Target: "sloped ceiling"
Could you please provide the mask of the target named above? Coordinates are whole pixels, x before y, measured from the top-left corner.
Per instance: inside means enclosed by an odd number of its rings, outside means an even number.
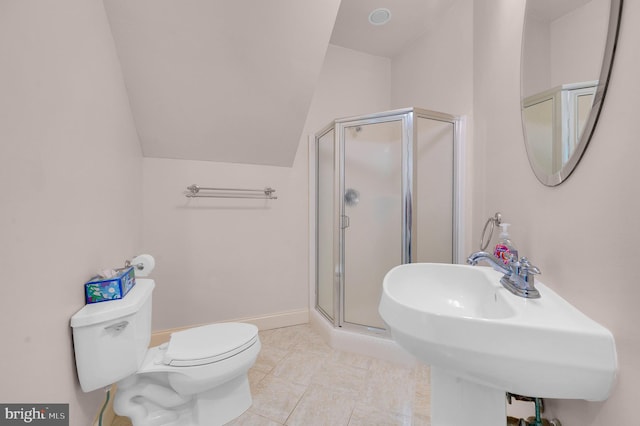
[[[290,166],[294,158],[341,0],[103,0],[120,60],[144,156],[153,157]]]
[[[450,0],[342,0],[332,35],[331,43],[337,45],[379,56],[391,58],[399,53],[418,38],[428,33],[432,28],[436,27],[443,14],[457,2]],[[387,8],[390,12],[391,18],[386,25],[371,25],[368,20],[369,14],[377,8]]]

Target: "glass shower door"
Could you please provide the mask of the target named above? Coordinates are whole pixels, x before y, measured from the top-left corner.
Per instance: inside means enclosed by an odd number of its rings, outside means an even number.
[[[402,185],[403,167],[403,120],[396,118],[392,121],[369,123],[351,123],[343,128],[343,183],[341,189],[340,211],[343,274],[342,297],[342,322],[380,329],[386,328],[377,311],[381,295],[383,278],[390,269],[402,263],[403,207]]]

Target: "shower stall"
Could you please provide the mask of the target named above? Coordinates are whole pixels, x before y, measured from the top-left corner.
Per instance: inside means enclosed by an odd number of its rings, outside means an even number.
[[[385,334],[385,325],[378,313],[383,278],[390,269],[402,263],[419,262],[457,263],[460,257],[461,237],[460,210],[462,147],[462,118],[447,114],[415,108],[408,108],[363,116],[337,119],[316,134],[313,143],[312,160],[315,173],[315,209],[312,213],[315,217],[315,308],[335,326]]]

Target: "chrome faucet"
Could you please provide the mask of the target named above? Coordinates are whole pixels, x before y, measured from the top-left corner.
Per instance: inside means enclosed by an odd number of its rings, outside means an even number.
[[[502,285],[514,294],[521,297],[528,298],[540,298],[540,293],[535,287],[534,276],[541,273],[537,267],[531,264],[526,257],[519,258],[513,256],[506,265],[489,253],[483,251],[479,251],[471,254],[467,259],[467,263],[474,266],[480,261],[485,261],[498,271],[504,274],[500,281]]]

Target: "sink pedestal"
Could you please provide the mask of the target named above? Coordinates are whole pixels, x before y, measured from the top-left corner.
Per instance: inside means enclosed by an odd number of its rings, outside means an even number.
[[[506,390],[522,395],[559,399],[584,399],[592,401],[602,401],[608,398],[615,383],[617,364],[615,341],[611,332],[582,313],[538,280],[537,286],[542,296],[538,299],[526,299],[512,294],[499,283],[503,275],[494,269],[451,264],[412,263],[396,266],[384,277],[379,312],[396,342],[420,361],[432,366],[432,426],[506,426]],[[551,341],[553,350],[548,350]]]
[[[431,366],[431,426],[493,426],[506,425],[506,401],[505,392],[474,383],[455,376],[449,372],[437,367]]]

